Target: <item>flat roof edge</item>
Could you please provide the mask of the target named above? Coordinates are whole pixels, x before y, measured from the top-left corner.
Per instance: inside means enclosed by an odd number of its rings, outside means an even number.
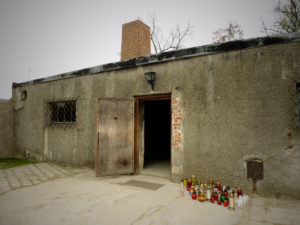
[[[137,58],[111,63],[101,65],[78,70],[42,78],[20,83],[13,83],[12,87],[14,88],[32,84],[49,82],[64,79],[95,74],[123,69],[127,69],[145,65],[152,64],[160,63],[173,60],[212,54],[245,49],[250,48],[261,47],[269,45],[285,43],[300,41],[300,32],[296,33],[282,34],[271,36],[261,37],[248,39],[244,40],[239,40],[233,41],[217,44],[213,44],[195,47],[188,48],[172,51],[164,52],[160,54],[154,55],[144,56]]]

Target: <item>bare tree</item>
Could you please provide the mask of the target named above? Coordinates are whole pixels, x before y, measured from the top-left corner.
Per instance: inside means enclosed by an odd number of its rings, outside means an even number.
[[[213,38],[213,43],[221,43],[229,41],[238,40],[242,40],[243,38],[244,33],[241,27],[235,20],[228,22],[228,24],[225,28],[221,28],[213,32],[214,37]]]
[[[267,27],[262,18],[262,28],[264,33],[268,35],[271,34],[282,33],[286,33],[299,32],[300,30],[300,0],[287,0],[289,1],[285,4],[281,4],[279,0],[273,10],[274,20],[271,26]]]
[[[184,41],[187,37],[192,35],[192,29],[193,29],[189,22],[188,22],[187,26],[183,29],[178,25],[174,28],[172,28],[167,38],[164,38],[163,33],[159,27],[157,25],[157,20],[154,14],[150,16],[149,17],[151,24],[151,40],[155,53],[157,54],[170,50],[177,50],[181,48]]]

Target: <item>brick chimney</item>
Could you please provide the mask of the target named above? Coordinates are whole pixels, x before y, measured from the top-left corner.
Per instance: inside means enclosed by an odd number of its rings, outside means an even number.
[[[136,20],[122,25],[122,34],[121,55],[121,61],[126,60],[142,56],[149,55],[151,54],[150,32],[150,27],[145,24],[140,20]]]

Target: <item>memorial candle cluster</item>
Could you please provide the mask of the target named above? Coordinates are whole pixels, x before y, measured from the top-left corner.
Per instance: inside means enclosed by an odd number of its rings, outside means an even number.
[[[200,179],[196,179],[193,174],[192,177],[188,179],[185,177],[181,180],[180,184],[183,189],[184,187],[193,200],[197,200],[201,202],[209,202],[224,206],[224,207],[228,207],[229,210],[235,210],[237,206],[239,207],[248,201],[249,197],[246,195],[244,195],[241,186],[237,184],[233,189],[229,186],[223,185],[222,187],[220,180],[215,181],[211,178],[207,183],[203,183]]]

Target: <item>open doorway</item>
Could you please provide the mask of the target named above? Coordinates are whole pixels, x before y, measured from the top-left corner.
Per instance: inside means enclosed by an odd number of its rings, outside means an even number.
[[[138,146],[139,164],[139,169],[142,174],[157,175],[157,176],[170,177],[171,175],[171,106],[171,102],[169,94],[168,96],[155,96],[151,98],[151,96],[145,99],[143,98],[138,100],[139,118],[136,122],[138,122],[138,127],[139,129],[137,133]]]
[[[170,100],[152,100],[150,101],[145,101],[144,105],[145,109],[145,128],[144,137],[145,143],[144,164],[144,168],[154,166],[159,164],[160,166],[170,167],[170,118]]]

